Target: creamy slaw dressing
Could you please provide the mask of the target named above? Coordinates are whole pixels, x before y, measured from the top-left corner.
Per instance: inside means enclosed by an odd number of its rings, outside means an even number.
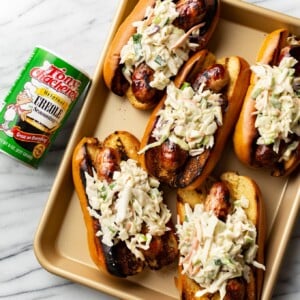
[[[198,44],[192,43],[187,39],[177,47],[173,46],[185,35],[185,31],[171,24],[177,18],[179,14],[176,10],[176,4],[169,0],[162,1],[158,0],[154,8],[148,7],[146,11],[145,19],[132,24],[136,29],[136,33],[131,37],[126,45],[121,49],[121,59],[120,64],[124,64],[123,73],[127,80],[131,83],[131,76],[135,67],[144,62],[154,70],[154,79],[150,82],[150,86],[157,89],[162,90],[166,87],[169,82],[171,77],[177,74],[179,69],[182,65],[189,57],[189,51],[197,48]],[[197,33],[197,30],[191,34]]]
[[[179,246],[180,256],[179,263],[182,267],[182,273],[187,275],[198,283],[203,288],[196,292],[195,296],[200,297],[208,293],[220,292],[220,298],[223,299],[226,293],[226,284],[229,279],[243,276],[248,282],[251,265],[262,269],[266,268],[255,260],[258,247],[256,243],[257,234],[255,226],[247,217],[245,210],[249,205],[249,201],[244,197],[239,200],[234,202],[235,204],[233,212],[227,216],[226,222],[220,221],[212,211],[207,212],[202,204],[196,204],[194,210],[187,204],[185,204],[185,220],[180,224],[179,220],[176,226],[179,239]]]
[[[183,88],[179,89],[171,82],[167,88],[167,96],[163,108],[157,112],[158,119],[152,134],[156,141],[148,145],[141,150],[142,153],[153,147],[159,146],[167,139],[178,145],[183,149],[189,152],[189,155],[194,156],[201,154],[207,149],[212,148],[214,144],[214,135],[218,128],[223,123],[222,110],[222,94],[215,93],[208,89],[205,89],[205,83],[201,84],[198,90],[194,91],[190,85],[185,84]]]
[[[273,150],[278,153],[281,140],[288,144],[287,150],[281,156],[280,160],[288,160],[292,151],[297,148],[299,141],[295,141],[291,142],[290,134],[295,134],[300,137],[300,95],[295,92],[293,88],[294,70],[293,66],[298,62],[294,57],[284,57],[278,66],[271,66],[264,64],[258,64],[250,67],[257,77],[257,80],[252,93],[252,98],[255,99],[256,117],[255,125],[260,135],[257,141],[258,145],[273,145]]]
[[[99,221],[100,228],[97,234],[107,246],[112,246],[119,241],[124,241],[126,245],[137,258],[144,260],[144,256],[141,250],[148,250],[153,236],[161,236],[169,229],[166,225],[171,218],[171,214],[167,207],[163,202],[163,198],[162,193],[159,189],[159,181],[154,178],[149,176],[134,160],[130,159],[126,161],[121,161],[119,171],[115,171],[113,175],[113,180],[110,184],[105,180],[99,180],[94,169],[91,177],[86,171],[86,191],[89,202],[88,210],[91,216]],[[146,225],[147,232],[143,233]]]

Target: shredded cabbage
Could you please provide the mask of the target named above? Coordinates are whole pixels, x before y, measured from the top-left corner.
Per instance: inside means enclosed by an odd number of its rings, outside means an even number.
[[[142,149],[141,153],[146,151],[151,148],[161,145],[167,139],[177,144],[183,149],[189,152],[189,155],[194,156],[201,154],[207,149],[212,148],[214,144],[214,135],[218,128],[223,123],[222,110],[222,95],[204,89],[205,85],[204,83],[200,86],[198,91],[194,91],[192,87],[188,85],[179,90],[172,82],[167,86],[167,97],[165,101],[164,106],[158,113],[158,120],[152,134],[156,141]]]
[[[127,246],[136,257],[144,260],[144,256],[141,250],[148,250],[153,235],[158,236],[162,235],[169,229],[166,225],[171,218],[171,214],[167,207],[163,202],[163,198],[162,193],[159,189],[159,181],[149,176],[143,169],[138,166],[136,161],[131,159],[120,162],[120,171],[115,171],[113,175],[113,181],[110,183],[98,180],[96,172],[91,176],[85,172],[86,182],[86,191],[89,201],[89,205],[88,209],[91,216],[99,220],[100,228],[96,235],[101,237],[104,244],[112,246],[121,240],[125,242]],[[147,233],[143,233],[144,225],[147,229]]]
[[[297,148],[299,141],[291,143],[290,137],[291,133],[300,136],[300,97],[293,89],[294,69],[293,67],[298,61],[292,57],[284,57],[278,66],[271,66],[264,64],[258,64],[251,67],[252,71],[256,74],[257,80],[253,89],[252,98],[255,99],[256,117],[255,125],[260,135],[257,141],[257,145],[269,145],[273,144],[273,150],[278,153],[281,140],[290,145],[280,159],[288,160],[293,150]]]
[[[258,247],[256,243],[256,238],[257,232],[254,224],[248,219],[244,209],[249,203],[247,199],[243,197],[234,208],[233,212],[227,216],[226,222],[220,221],[212,211],[205,211],[203,204],[196,204],[194,210],[187,204],[185,204],[185,221],[181,224],[177,224],[177,231],[179,239],[179,246],[180,256],[179,263],[182,267],[182,273],[187,275],[198,283],[203,289],[198,291],[194,296],[199,297],[209,293],[220,292],[220,298],[223,299],[226,293],[226,284],[229,279],[242,276],[248,281],[250,265],[264,269],[264,266],[255,260]]]
[[[140,63],[144,62],[154,70],[154,79],[149,85],[160,90],[164,89],[170,81],[170,77],[175,76],[182,65],[189,57],[188,52],[196,48],[198,44],[191,43],[187,40],[179,47],[173,47],[180,38],[186,33],[183,30],[171,24],[179,15],[176,9],[176,5],[173,1],[169,0],[162,1],[158,0],[154,8],[150,7],[147,8],[145,19],[133,24],[136,28],[136,33],[131,37],[126,45],[121,49],[121,59],[120,63],[124,64],[123,73],[127,80],[131,83],[131,76],[134,68],[138,66]]]

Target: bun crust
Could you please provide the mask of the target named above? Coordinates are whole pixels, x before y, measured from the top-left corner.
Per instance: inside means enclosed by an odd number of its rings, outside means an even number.
[[[185,218],[185,203],[189,204],[191,208],[200,203],[204,204],[207,198],[210,189],[213,183],[218,182],[224,182],[229,189],[231,200],[235,201],[244,196],[249,200],[249,205],[248,209],[245,209],[248,219],[251,220],[256,227],[257,231],[257,240],[258,250],[256,258],[257,261],[262,264],[264,263],[264,249],[266,233],[266,224],[265,209],[260,189],[254,180],[246,176],[239,175],[234,172],[225,172],[219,177],[221,178],[217,180],[210,178],[204,183],[200,189],[192,191],[193,190],[179,189],[177,193],[177,211],[181,224]],[[212,295],[203,295],[205,296],[195,298],[195,293],[202,288],[192,279],[185,274],[182,274],[182,267],[178,266],[178,276],[176,280],[176,284],[180,295],[180,299],[192,300],[195,299],[203,300],[212,299],[220,299],[219,293]],[[251,268],[250,281],[246,286],[247,299],[252,300],[260,299],[262,288],[264,274],[263,270],[252,267],[254,268]]]
[[[143,110],[148,110],[154,108],[162,97],[164,91],[159,91],[153,99],[146,101],[142,101],[136,98],[132,90],[131,85],[122,74],[122,65],[120,65],[122,48],[126,45],[130,38],[136,33],[136,29],[133,25],[133,23],[144,19],[147,7],[154,7],[157,1],[155,0],[139,0],[131,12],[121,24],[116,33],[109,46],[104,60],[103,71],[103,78],[106,85],[112,91],[120,96],[125,96],[136,109]],[[205,48],[211,38],[219,20],[220,12],[220,0],[209,1],[209,5],[205,4],[205,8],[207,9],[206,15],[202,21],[201,19],[201,31],[200,36],[198,50]],[[122,91],[114,89],[115,86],[119,86],[124,85]],[[188,54],[191,55],[192,51]]]
[[[135,22],[143,19],[148,6],[154,6],[156,0],[139,0],[136,5],[131,12],[122,23],[115,34],[113,39],[110,44],[104,61],[103,72],[103,77],[106,84],[109,89],[111,89],[113,78],[120,62],[120,54],[123,47],[128,41],[132,35],[136,32],[136,28],[132,25]]]
[[[73,152],[72,165],[72,172],[75,189],[78,197],[86,228],[89,250],[91,258],[99,269],[107,274],[119,277],[126,277],[139,273],[147,266],[155,270],[171,263],[177,258],[177,241],[174,231],[174,227],[171,220],[166,224],[170,230],[159,236],[153,236],[148,249],[143,252],[145,260],[136,257],[126,245],[125,242],[119,242],[112,246],[108,246],[102,242],[102,238],[97,236],[97,233],[101,227],[99,220],[91,215],[87,208],[91,207],[89,201],[86,190],[87,179],[86,178],[86,173],[92,176],[93,172],[102,172],[104,168],[108,167],[108,171],[104,170],[104,174],[108,174],[110,170],[110,165],[106,166],[99,158],[99,154],[107,149],[114,149],[117,154],[117,158],[121,161],[126,160],[130,158],[138,162],[139,156],[137,153],[139,149],[140,143],[138,139],[127,131],[117,131],[109,135],[102,143],[97,138],[89,137],[84,137],[77,145]]]
[[[286,176],[295,170],[300,163],[300,146],[295,150],[289,160],[283,163],[276,163],[276,165],[270,166],[261,166],[255,157],[256,145],[256,140],[259,135],[258,131],[255,127],[256,115],[255,101],[252,97],[253,90],[257,80],[256,76],[252,71],[250,79],[250,84],[246,94],[241,112],[234,131],[233,138],[234,151],[240,161],[249,167],[254,168],[264,168],[271,169],[271,176]],[[260,48],[257,55],[256,62],[269,65],[271,66],[278,65],[282,49],[287,46],[287,40],[289,36],[289,33],[287,29],[282,28],[274,31],[267,35]]]
[[[248,63],[242,58],[237,56],[227,57],[217,60],[213,54],[207,50],[202,50],[194,55],[184,66],[174,81],[175,85],[179,88],[185,81],[189,82],[190,78],[194,76],[194,74],[202,72],[216,63],[223,65],[227,69],[229,76],[229,83],[222,92],[228,102],[225,113],[223,113],[223,125],[218,128],[215,134],[215,140],[214,145],[207,157],[202,156],[199,160],[201,160],[196,167],[196,171],[192,171],[191,167],[187,163],[180,169],[180,175],[178,170],[167,172],[161,165],[158,159],[156,159],[160,146],[151,148],[143,153],[142,158],[142,164],[149,173],[171,186],[190,189],[194,189],[198,187],[202,184],[212,171],[220,158],[228,138],[233,130],[235,123],[238,118],[242,104],[249,82],[250,72]],[[160,102],[154,110],[151,115],[145,130],[141,143],[141,150],[150,143],[151,136],[156,124],[158,118],[157,115],[158,111],[164,107],[166,95]]]

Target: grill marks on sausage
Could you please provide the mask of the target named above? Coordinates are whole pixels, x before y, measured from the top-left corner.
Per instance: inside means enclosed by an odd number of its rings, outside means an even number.
[[[153,164],[158,166],[157,170],[150,167],[152,174],[160,178],[171,185],[177,187],[184,187],[192,183],[197,177],[201,175],[202,171],[205,166],[211,152],[211,150],[207,149],[201,154],[194,157],[189,156],[188,152],[167,139],[160,147],[159,151],[155,150],[155,148],[149,150],[147,153],[148,158],[151,156],[150,160]],[[226,67],[220,64],[214,64],[207,69],[195,75],[191,80],[191,84],[194,90],[199,89],[200,85],[204,83],[205,85],[205,89],[211,89],[213,92],[218,93],[224,91],[229,82],[229,75]],[[225,112],[228,104],[227,100],[224,95],[221,100],[222,111]]]
[[[160,160],[162,168],[173,171],[178,169],[184,165],[188,157],[188,152],[184,150],[179,146],[171,141],[167,140],[167,141],[163,143],[160,149]]]
[[[134,71],[131,78],[132,80],[132,86],[131,84],[132,91],[136,99],[143,103],[148,103],[152,101],[155,99],[159,100],[159,96],[161,96],[161,92],[155,88],[151,87],[150,84],[154,77],[154,70],[149,67],[146,63],[141,63]]]
[[[178,27],[182,29],[186,32],[187,31],[195,25],[200,23],[203,20],[207,10],[206,5],[204,0],[179,0],[176,5],[176,9],[179,14],[178,18],[172,23],[177,27]]]
[[[184,169],[177,173],[176,180],[178,187],[183,188],[193,182],[194,182],[194,180],[200,176],[209,158],[211,151],[208,149],[201,154],[193,157],[190,156],[186,163],[184,167]]]
[[[167,231],[164,235],[160,236],[154,236],[151,241],[149,249],[143,251],[144,256],[147,263],[151,269],[156,270],[161,269],[162,267],[171,263],[176,259],[178,251],[177,250],[177,242],[172,232],[173,231]],[[173,227],[170,221],[168,226]]]
[[[114,275],[120,277],[125,277],[137,274],[143,270],[145,266],[145,262],[141,260],[136,258],[132,252],[128,249],[125,242],[122,241],[110,247],[102,243],[102,248],[105,255],[105,260],[106,266],[109,272]]]
[[[101,242],[101,237],[94,236],[95,242],[97,246],[97,251],[103,253],[107,270],[111,274],[120,277],[126,277],[140,273],[145,267],[147,265],[152,269],[159,269],[171,263],[176,259],[178,252],[177,245],[177,241],[174,235],[174,227],[171,220],[169,221],[168,227],[173,229],[160,236],[153,236],[148,250],[142,250],[145,257],[145,261],[137,258],[127,247],[124,241],[119,241],[112,246],[107,246]],[[112,181],[113,172],[120,169],[119,167],[121,159],[127,159],[125,147],[120,139],[116,140],[116,149],[109,147],[103,147],[100,143],[90,144],[85,144],[83,148],[84,154],[84,159],[82,160],[80,173],[82,182],[86,185],[85,172],[87,172],[92,176],[94,168],[96,170],[98,178],[110,182]],[[97,219],[93,218],[93,226],[95,234],[101,227],[101,225]],[[147,233],[147,229],[145,226],[143,233]]]
[[[205,88],[208,89],[212,90],[213,92],[217,93],[221,92],[224,87],[228,84],[229,80],[229,75],[227,70],[225,66],[221,64],[213,64],[201,73],[196,76],[193,80],[192,86],[194,90],[198,90],[201,85],[201,84],[205,84]]]
[[[153,79],[154,70],[145,63],[142,63],[136,67],[131,77],[132,82],[131,84],[132,92],[137,100],[143,103],[158,102],[164,92],[152,87],[151,88],[150,83]],[[182,29],[186,32],[191,28],[196,25],[200,23],[206,16],[207,10],[206,4],[204,0],[179,0],[176,5],[176,10],[178,11],[179,15],[172,24]],[[112,87],[113,91],[118,95],[122,96],[127,92],[125,91],[129,88],[129,84],[122,73],[122,66],[120,65],[116,72],[113,80]]]

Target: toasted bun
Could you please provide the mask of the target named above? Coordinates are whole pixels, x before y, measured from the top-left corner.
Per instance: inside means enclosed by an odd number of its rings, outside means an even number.
[[[145,261],[136,258],[126,246],[124,242],[119,242],[117,245],[110,247],[102,243],[101,238],[96,235],[101,225],[97,219],[91,216],[88,210],[89,202],[86,192],[86,184],[85,173],[93,174],[93,170],[100,168],[97,156],[100,151],[106,148],[116,149],[120,160],[126,160],[129,158],[139,161],[139,157],[137,153],[140,143],[138,139],[127,131],[116,131],[108,136],[102,143],[97,138],[85,137],[79,142],[73,152],[72,167],[73,180],[75,188],[80,204],[87,232],[88,245],[91,258],[99,269],[108,274],[120,277],[124,277],[137,274],[143,270],[147,265],[152,269],[158,269],[174,261],[177,256],[177,241],[174,232],[174,228],[171,222],[167,225],[172,229],[161,236],[151,238],[154,244],[157,243],[161,247],[156,247],[154,253],[150,242],[150,248],[144,252]],[[162,256],[161,252],[165,253]]]
[[[239,160],[249,167],[256,168],[260,168],[254,158],[256,140],[258,136],[258,132],[255,126],[256,115],[254,114],[256,110],[255,107],[255,100],[251,97],[256,81],[256,75],[251,72],[250,83],[244,101],[242,109],[234,131],[233,138],[234,150]],[[287,29],[278,29],[267,35],[260,48],[257,55],[256,62],[271,65],[269,66],[277,65],[281,49],[287,45],[287,40],[289,33]],[[286,176],[296,169],[300,162],[300,151],[299,147],[294,152],[290,159],[281,166],[269,167],[272,168],[271,174],[274,176]]]
[[[234,172],[225,172],[220,177],[219,181],[225,182],[229,189],[231,201],[235,201],[245,196],[249,201],[249,207],[245,209],[248,219],[251,220],[256,227],[257,231],[257,239],[256,244],[259,246],[256,258],[257,262],[264,263],[264,249],[266,229],[265,216],[265,209],[260,190],[255,181],[247,176],[241,176]],[[178,192],[177,211],[181,224],[185,218],[185,210],[184,206],[186,202],[193,208],[196,204],[200,203],[204,204],[211,186],[216,180],[209,178],[202,186],[200,189],[192,191],[193,190],[179,189]],[[178,277],[176,280],[176,284],[180,294],[181,299],[191,300],[196,299],[202,300],[211,299],[220,299],[219,293],[195,298],[195,293],[201,289],[202,289],[193,279],[189,278],[186,274],[182,274],[182,268],[179,266],[178,273]],[[247,299],[252,300],[260,299],[264,274],[261,269],[251,268],[250,281],[246,287]]]
[[[98,149],[105,147],[104,143],[101,143],[97,138],[89,137],[84,137],[77,145],[73,152],[72,165],[72,172],[74,185],[80,204],[87,232],[88,245],[91,258],[100,270],[108,274],[111,274],[122,277],[126,276],[121,271],[109,269],[107,254],[107,250],[103,246],[100,239],[96,235],[98,228],[97,222],[90,215],[87,209],[88,205],[88,201],[85,189],[85,171],[90,173],[93,164],[91,158]],[[139,148],[139,141],[133,136],[125,132],[116,132],[106,138],[109,147],[122,149],[122,156],[127,156],[133,159],[137,158],[136,150]],[[129,152],[127,144],[128,145],[131,145]],[[142,265],[139,268],[140,271],[143,267]],[[126,148],[122,146],[126,144]],[[118,141],[124,141],[124,143],[120,142]]]
[[[157,105],[157,101],[155,99],[152,101],[146,102],[142,102],[137,99],[134,95],[132,91],[132,88],[129,86],[128,90],[126,92],[126,96],[129,101],[134,108],[141,110],[149,110],[153,108]]]
[[[193,159],[193,164],[190,163],[188,159],[186,164],[182,167],[179,175],[178,170],[169,172],[162,167],[157,156],[160,146],[148,149],[142,156],[142,163],[149,173],[171,186],[190,189],[194,189],[200,186],[211,173],[221,156],[227,140],[232,131],[241,109],[243,99],[249,83],[250,72],[248,63],[242,58],[237,56],[227,57],[217,60],[213,54],[207,50],[203,50],[193,55],[183,68],[176,78],[174,82],[177,87],[181,86],[183,82],[188,81],[194,74],[199,73],[206,69],[210,66],[217,62],[225,66],[229,74],[229,83],[222,92],[228,101],[228,105],[223,116],[223,125],[219,127],[215,135],[215,142],[213,148],[210,150],[209,155],[200,155]],[[150,142],[152,132],[154,129],[158,118],[157,115],[158,111],[163,108],[166,97],[164,97],[157,106],[151,115],[145,130],[141,143],[141,149],[147,146]]]
[[[115,93],[121,96],[127,95],[126,97],[134,107],[140,110],[148,110],[153,108],[161,98],[160,95],[149,101],[140,101],[135,97],[130,85],[122,75],[120,70],[121,50],[127,43],[134,33],[136,33],[136,29],[133,25],[133,22],[140,21],[144,18],[147,7],[154,7],[156,2],[155,0],[140,0],[122,23],[118,29],[108,48],[104,61],[103,70],[103,76],[106,86]],[[208,10],[203,22],[204,25],[201,29],[198,50],[203,49],[207,44],[211,38],[219,20],[220,12],[220,0],[212,0],[208,5]],[[118,86],[125,80],[127,83],[127,87],[125,92],[116,91],[113,86]]]
[[[107,87],[111,89],[111,85],[117,69],[120,62],[120,54],[123,47],[128,41],[132,35],[136,32],[136,28],[133,25],[134,22],[142,20],[144,18],[147,7],[154,6],[156,0],[139,0],[136,5],[131,12],[122,23],[115,34],[113,39],[110,44],[105,57],[103,68],[103,77]]]

